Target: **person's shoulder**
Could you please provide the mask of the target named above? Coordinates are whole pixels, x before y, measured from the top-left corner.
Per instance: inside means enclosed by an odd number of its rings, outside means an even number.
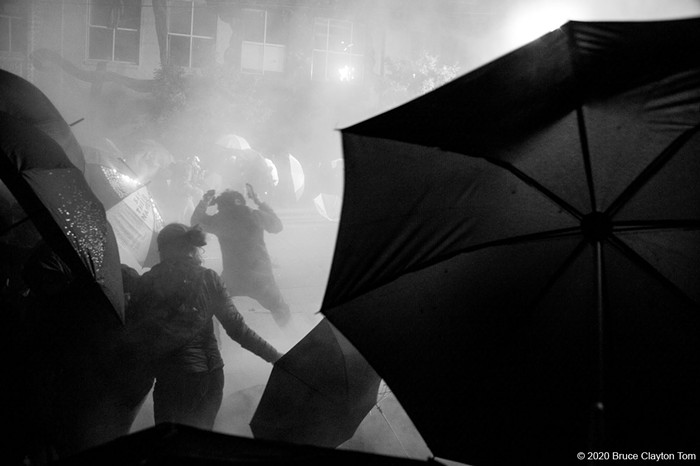
[[[141,283],[146,282],[144,281],[152,280],[156,273],[154,270],[156,266],[154,266],[141,274],[138,278],[138,282]]]
[[[192,276],[207,278],[218,276],[218,273],[214,270],[199,263],[194,263],[190,262],[189,267],[188,266],[189,272]]]
[[[203,267],[199,276],[201,277],[205,287],[212,289],[225,289],[225,284],[219,273],[212,269]]]

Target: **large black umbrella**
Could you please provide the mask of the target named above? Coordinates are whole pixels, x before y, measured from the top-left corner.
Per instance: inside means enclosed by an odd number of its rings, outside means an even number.
[[[398,466],[441,465],[433,460],[426,461],[360,452],[339,450],[308,445],[295,445],[284,442],[266,441],[207,431],[188,426],[167,423],[134,433],[79,453],[56,462],[56,466],[78,466],[82,465],[127,466],[133,465],[192,466],[253,466],[276,465],[317,466],[333,465],[338,466]]]
[[[652,22],[572,22],[403,106],[342,130],[346,172],[344,198],[336,250],[321,312],[353,343],[391,387],[435,455],[476,464],[575,463],[577,451],[689,451],[697,446],[700,430],[700,230],[700,19]]]
[[[0,69],[0,110],[24,122],[33,126],[48,135],[60,145],[69,159],[78,169],[83,170],[85,162],[81,148],[68,125],[50,99],[31,83],[23,78],[12,73]]]
[[[89,188],[82,172],[71,163],[60,146],[42,131],[4,112],[0,112],[0,126],[3,130],[0,134],[0,177],[7,189],[2,191],[14,197],[9,201],[18,203],[46,242],[70,269],[73,275],[84,283],[86,295],[104,303],[106,308],[112,308],[123,322],[124,314],[123,293],[117,244],[112,230],[106,218],[104,208]]]
[[[275,364],[264,392],[250,424],[253,435],[257,438],[328,447],[336,447],[352,437],[358,426],[376,403],[380,378],[358,351],[324,318],[320,323],[279,360]]]

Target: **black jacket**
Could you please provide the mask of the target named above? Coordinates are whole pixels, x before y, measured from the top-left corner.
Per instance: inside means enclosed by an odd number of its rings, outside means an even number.
[[[221,210],[213,215],[206,214],[207,202],[200,202],[196,208],[191,218],[191,225],[199,224],[206,232],[216,235],[221,248],[223,267],[223,275],[231,293],[235,296],[242,295],[249,295],[250,291],[259,287],[261,283],[274,282],[274,277],[271,260],[264,239],[264,232],[275,234],[283,231],[283,224],[271,207],[264,203],[259,204],[258,209],[252,209],[246,206],[240,206],[234,209]]]
[[[176,371],[181,372],[204,372],[220,368],[224,365],[215,337],[212,317],[216,316],[228,335],[241,346],[269,362],[274,362],[282,355],[246,324],[242,315],[238,312],[219,275],[213,270],[202,267],[194,259],[186,258],[164,260],[142,275],[137,289],[132,298],[132,306],[140,312],[145,312],[140,303],[166,300],[174,307],[184,301],[190,301],[202,315],[202,325],[197,327],[196,332],[166,357],[157,362],[155,369],[157,373]],[[191,329],[182,328],[184,334]],[[173,321],[166,324],[172,327]],[[178,325],[179,320],[173,325]]]

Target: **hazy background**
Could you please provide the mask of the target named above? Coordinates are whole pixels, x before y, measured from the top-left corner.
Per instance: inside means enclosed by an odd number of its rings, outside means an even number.
[[[335,195],[339,199],[342,193],[342,165],[331,170],[331,162],[342,158],[340,129],[370,117],[412,98],[421,92],[397,92],[388,99],[386,93],[362,93],[350,88],[328,88],[324,91],[309,92],[305,89],[293,89],[283,99],[273,93],[280,91],[259,86],[251,88],[257,98],[274,104],[252,118],[227,114],[227,106],[242,99],[222,96],[203,85],[194,110],[221,123],[217,131],[228,131],[245,137],[253,147],[277,163],[281,172],[279,189],[266,198],[283,220],[286,228],[279,234],[266,236],[279,284],[292,309],[295,331],[284,333],[277,328],[270,315],[251,300],[236,298],[236,303],[249,325],[282,351],[288,350],[323,317],[319,313],[335,246],[338,206],[331,206],[330,220],[313,203],[316,196],[323,193]],[[432,0],[423,2],[420,10],[402,9],[407,41],[415,34],[439,34],[441,30],[431,21],[445,14],[469,9],[469,14],[456,15],[454,21],[464,21],[464,35],[452,35],[453,49],[464,53],[448,63],[459,76],[506,53],[569,20],[641,20],[678,18],[700,15],[699,0],[481,0],[464,1],[461,8],[453,2]],[[82,118],[87,119],[73,127],[76,137],[85,145],[101,145],[106,137],[117,142],[126,153],[137,151],[127,143],[146,133],[151,123],[145,116],[149,103],[142,94],[111,83],[103,84],[101,101],[90,100],[90,86],[72,79],[56,65],[46,64],[36,82],[52,99],[69,123]],[[248,425],[272,367],[233,343],[224,334],[221,345],[225,366],[226,381],[224,399],[215,430],[238,435],[251,436]],[[342,447],[419,458],[429,458],[430,452],[388,389],[383,386],[380,408],[373,409],[354,437]],[[187,154],[203,155],[209,148],[190,145],[210,129],[174,108],[165,113],[161,142],[176,158]],[[289,168],[285,163],[287,154],[292,154],[302,162],[306,177],[305,194],[298,200],[290,189]],[[210,236],[204,264],[221,271],[220,252],[215,238]],[[149,397],[134,425],[134,431],[152,426],[152,402]],[[70,33],[54,50],[64,57],[71,54]],[[76,6],[79,0],[52,3],[53,7],[67,11]],[[153,75],[139,76],[133,69],[118,70],[137,79],[151,79]],[[396,3],[383,14],[395,15]],[[143,271],[137,264],[124,257],[125,262]],[[377,12],[373,20],[382,22],[382,14]],[[387,45],[399,49],[406,44],[396,43]],[[230,120],[239,122],[238,126],[226,126]],[[222,58],[226,50],[217,50]]]

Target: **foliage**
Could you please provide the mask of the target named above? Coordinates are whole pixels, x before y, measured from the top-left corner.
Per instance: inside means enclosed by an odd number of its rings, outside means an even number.
[[[220,136],[227,133],[233,133],[246,137],[252,145],[262,129],[271,127],[279,117],[277,109],[289,98],[290,91],[283,85],[264,76],[234,72],[224,65],[218,64],[195,73],[179,68],[170,67],[158,69],[154,77],[156,84],[152,94],[154,102],[151,118],[157,129],[158,136],[178,158],[204,150]]]
[[[404,59],[396,60],[387,57],[384,62],[384,74],[380,81],[380,102],[383,107],[392,107],[426,93],[450,81],[459,75],[462,67],[457,63],[448,64],[441,62],[439,57],[424,52],[415,62]]]
[[[153,92],[154,104],[152,116],[157,123],[164,124],[171,118],[185,108],[187,102],[186,83],[184,70],[177,67],[163,67],[156,70],[154,74],[154,79],[156,83]]]

